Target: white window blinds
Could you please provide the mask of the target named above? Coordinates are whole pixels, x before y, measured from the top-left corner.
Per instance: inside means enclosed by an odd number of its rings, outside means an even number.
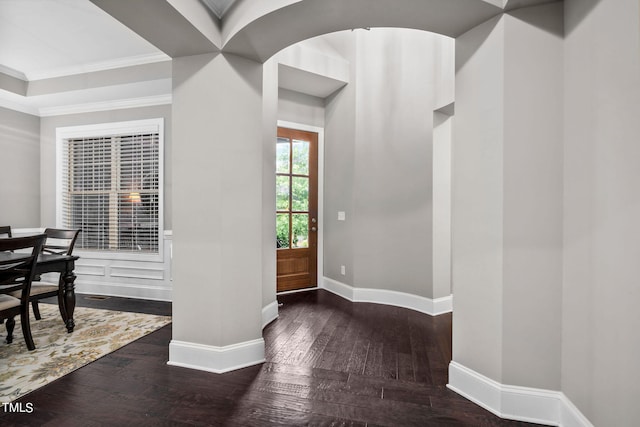
[[[85,249],[125,252],[159,253],[161,230],[160,217],[160,157],[161,148],[159,132],[140,131],[106,135],[62,138],[61,143],[61,190],[60,211],[62,227],[81,230],[76,246]]]

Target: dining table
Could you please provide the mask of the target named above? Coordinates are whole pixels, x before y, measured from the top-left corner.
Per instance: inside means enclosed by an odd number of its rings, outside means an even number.
[[[47,273],[60,273],[58,303],[61,316],[68,333],[74,332],[75,324],[73,317],[76,303],[75,288],[75,284],[76,276],[74,272],[75,262],[79,257],[74,255],[58,254],[49,254],[39,253],[35,269],[35,276],[38,277],[42,274]],[[19,260],[25,258],[29,254],[9,252],[0,252],[0,261],[4,261]],[[0,293],[10,293],[16,290],[16,286],[0,286]]]

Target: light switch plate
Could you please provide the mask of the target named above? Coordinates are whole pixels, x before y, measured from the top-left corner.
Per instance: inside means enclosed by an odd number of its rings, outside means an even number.
[[[346,219],[346,215],[344,211],[339,211],[338,214],[338,220],[343,221],[347,220]]]

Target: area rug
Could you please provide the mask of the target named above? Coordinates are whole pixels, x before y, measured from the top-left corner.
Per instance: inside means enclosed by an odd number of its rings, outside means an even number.
[[[18,315],[16,322],[13,344],[5,343],[6,333],[5,325],[0,325],[0,404],[13,401],[24,395],[105,355],[110,353],[139,338],[150,333],[171,322],[171,317],[79,307],[75,308],[74,319],[76,325],[73,333],[68,334],[59,314],[57,305],[47,304],[40,304],[42,320],[36,321],[31,313],[31,327],[36,349],[28,352],[25,344]]]

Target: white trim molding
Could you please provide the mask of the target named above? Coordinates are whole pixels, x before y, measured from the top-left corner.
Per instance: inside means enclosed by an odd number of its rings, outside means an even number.
[[[361,302],[376,303],[406,308],[434,316],[446,313],[452,312],[453,302],[453,296],[451,295],[441,298],[434,299],[391,290],[363,288],[353,287],[329,278],[324,277],[322,281],[322,288],[342,297],[352,302]]]
[[[262,328],[266,327],[270,323],[278,318],[278,304],[277,300],[262,308]]]
[[[75,273],[78,277],[75,282],[77,294],[94,294],[121,297],[165,301],[172,301],[173,288],[171,259],[172,249],[172,235],[171,231],[165,231],[163,235],[162,259],[155,259],[138,256],[134,259],[122,259],[106,257],[96,253],[77,251],[80,258],[76,263]]]
[[[65,206],[64,195],[67,184],[66,177],[69,173],[68,168],[71,167],[66,150],[68,140],[75,138],[104,137],[114,138],[119,136],[146,132],[158,134],[158,157],[157,161],[158,175],[158,188],[157,192],[158,200],[158,214],[157,221],[159,225],[157,237],[159,245],[157,254],[137,254],[133,255],[129,253],[100,251],[84,251],[76,249],[77,254],[85,258],[103,258],[112,260],[123,259],[153,261],[162,262],[164,258],[163,232],[164,222],[164,154],[165,118],[157,118],[92,124],[60,127],[56,127],[56,190],[55,195],[56,217],[56,226],[61,228],[65,226]],[[110,208],[110,216],[109,223],[113,221]],[[110,161],[116,161],[115,157]],[[115,179],[113,173],[111,178]]]
[[[110,111],[123,109],[149,107],[163,105],[167,105],[172,103],[172,94],[159,95],[135,98],[117,100],[93,102],[69,105],[63,105],[52,107],[42,107],[38,109],[38,116],[43,117],[76,114],[104,111]]]
[[[261,338],[253,340],[225,346],[219,347],[175,340],[172,340],[169,345],[169,358],[168,365],[193,369],[216,373],[224,373],[265,362],[265,341]]]
[[[561,401],[560,426],[565,427],[594,427],[592,423],[582,413],[564,393],[561,393]]]
[[[562,392],[549,390],[501,384],[452,360],[449,365],[449,382],[446,386],[452,390],[501,418],[560,427],[593,427],[586,417],[580,412]]]
[[[173,284],[172,279],[171,257],[172,251],[172,230],[165,230],[163,236],[163,254],[162,259],[149,259],[139,255],[134,259],[118,259],[105,256],[98,256],[90,252],[74,251],[80,258],[75,264],[75,273],[77,277],[75,284],[76,294],[89,294],[162,301],[172,301]],[[45,228],[20,228],[11,230],[14,237],[24,236],[42,233]],[[48,280],[58,280],[52,277]],[[277,303],[275,309],[277,318]]]
[[[317,243],[316,247],[317,253],[317,266],[323,266],[324,264],[324,176],[324,128],[306,124],[288,121],[278,120],[276,126],[308,132],[317,133],[318,137],[318,176],[317,221],[316,225],[317,229]],[[322,273],[322,268],[317,268],[317,283],[321,283],[323,278]]]
[[[41,72],[32,72],[25,76],[24,80],[32,81],[63,77],[107,70],[130,67],[168,61],[173,59],[163,52],[152,53],[142,54],[135,56],[98,62],[84,64],[80,66],[61,67],[61,68],[49,70]]]

